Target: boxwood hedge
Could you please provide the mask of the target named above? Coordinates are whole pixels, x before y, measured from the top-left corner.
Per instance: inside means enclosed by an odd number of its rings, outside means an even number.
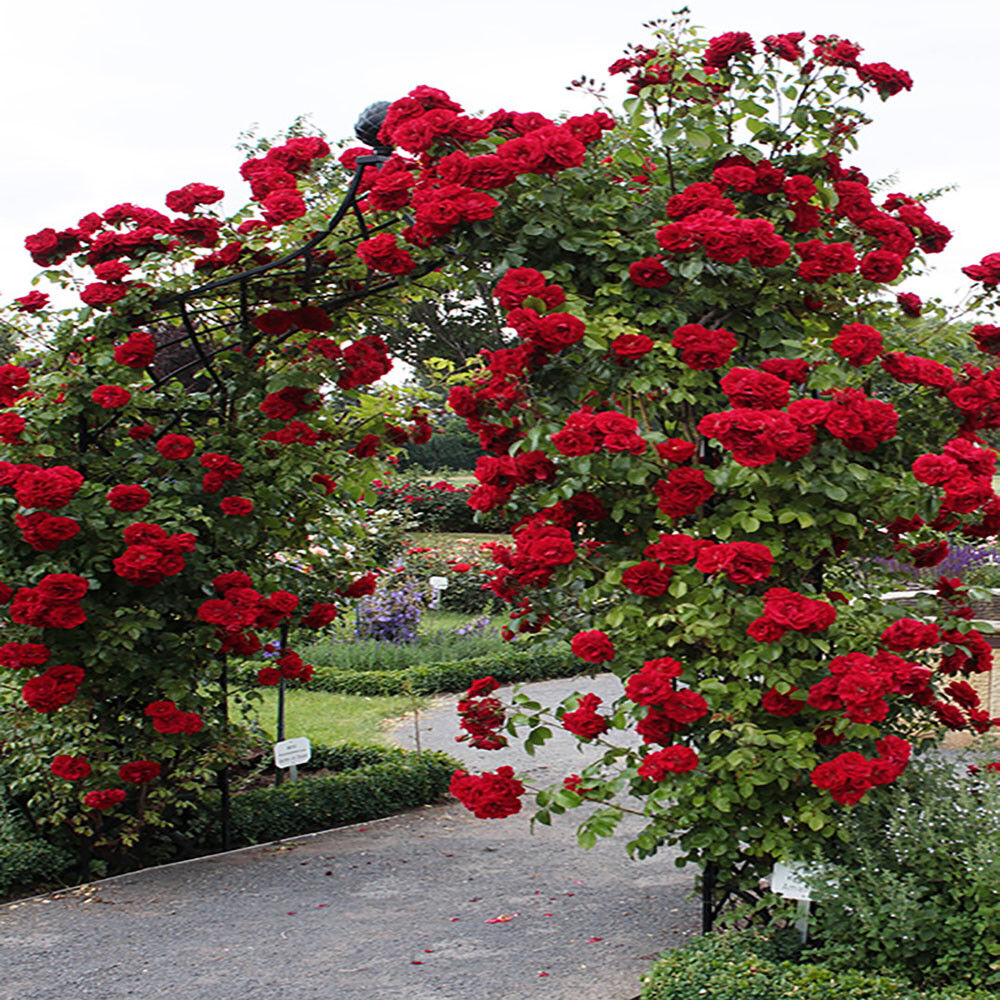
[[[331,746],[313,746],[311,761],[300,769],[300,781],[250,789],[231,796],[231,846],[236,847],[282,839],[337,826],[379,818],[440,799],[446,791],[457,762],[441,752],[410,752],[399,748],[348,743]],[[78,871],[72,853],[33,836],[15,817],[13,811],[0,795],[0,897],[74,879]],[[160,864],[175,860],[184,853],[178,845],[197,842],[200,854],[222,849],[218,826],[219,792],[213,789],[205,794],[196,810],[188,814],[172,841],[159,841],[149,849]]]
[[[920,988],[897,977],[861,970],[836,971],[818,964],[801,964],[779,959],[774,944],[752,932],[730,933],[696,938],[684,946],[662,956],[643,979],[640,1000],[827,1000],[990,1000],[996,994],[966,987]]]
[[[580,673],[583,665],[564,647],[555,649],[503,650],[485,656],[426,664],[397,670],[361,670],[318,666],[307,689],[368,696],[395,695],[405,692],[420,695],[463,691],[477,678],[488,675],[505,684],[574,676]]]

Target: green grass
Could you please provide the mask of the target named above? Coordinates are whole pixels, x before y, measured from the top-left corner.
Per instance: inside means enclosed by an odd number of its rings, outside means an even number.
[[[413,699],[407,696],[377,697],[347,695],[298,689],[285,692],[285,737],[289,738],[306,736],[314,743],[331,744],[344,741],[354,741],[367,744],[387,743],[388,720],[396,720],[410,712],[412,725]],[[262,692],[263,700],[255,704],[250,717],[255,718],[271,739],[275,739],[277,711],[277,690],[267,689]],[[416,699],[418,709],[427,705],[427,699]]]

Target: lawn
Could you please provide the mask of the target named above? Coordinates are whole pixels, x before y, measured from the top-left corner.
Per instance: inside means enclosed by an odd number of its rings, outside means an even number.
[[[299,688],[285,692],[285,737],[289,738],[305,736],[313,743],[330,744],[345,741],[354,741],[368,744],[388,742],[389,720],[398,720],[409,713],[411,726],[414,700],[408,696],[376,697],[346,695]],[[263,691],[263,701],[257,702],[253,715],[271,740],[276,739],[277,691],[272,688]],[[418,710],[427,704],[427,699],[415,699]]]

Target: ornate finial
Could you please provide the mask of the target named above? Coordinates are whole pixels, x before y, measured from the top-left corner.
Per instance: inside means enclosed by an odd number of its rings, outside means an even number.
[[[389,101],[377,101],[366,107],[359,117],[355,125],[355,134],[362,142],[371,147],[378,154],[388,155],[392,151],[392,147],[386,145],[378,138],[378,134],[385,120],[387,111],[390,105]]]

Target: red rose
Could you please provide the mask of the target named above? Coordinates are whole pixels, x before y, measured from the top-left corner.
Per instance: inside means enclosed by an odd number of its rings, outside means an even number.
[[[573,654],[584,660],[594,663],[600,663],[613,660],[615,656],[614,646],[605,632],[598,630],[578,632],[571,641],[571,649]]]
[[[477,776],[469,774],[463,770],[455,770],[448,790],[479,818],[502,818],[517,813],[521,808],[520,796],[526,792],[523,784],[514,777],[513,769],[508,766],[500,766],[495,773],[487,772]]]
[[[874,282],[892,282],[902,271],[905,261],[903,257],[888,250],[874,250],[865,255],[860,262],[859,271],[862,277]]]
[[[253,511],[254,505],[252,501],[246,498],[235,496],[224,497],[220,502],[220,508],[223,513],[228,515],[241,517],[246,516]]]
[[[138,331],[132,333],[124,343],[115,347],[114,352],[114,359],[116,363],[135,369],[141,369],[147,367],[154,359],[156,351],[156,345],[152,336],[146,332]]]
[[[126,792],[118,788],[93,791],[86,794],[83,799],[83,804],[89,808],[97,810],[107,810],[123,802],[126,797]]]
[[[8,642],[0,647],[0,664],[11,669],[20,669],[40,666],[48,660],[51,654],[47,647],[39,643],[26,643]]]
[[[609,727],[608,719],[595,712],[602,699],[591,693],[579,698],[577,709],[564,713],[561,720],[563,728],[585,740],[589,740],[605,732]]]
[[[18,304],[17,309],[22,312],[27,313],[32,313],[45,308],[49,301],[49,294],[33,290],[25,295],[14,300]]]
[[[140,760],[121,765],[118,770],[119,777],[124,781],[139,784],[152,780],[161,774],[161,765],[155,761]]]
[[[609,346],[617,358],[624,360],[634,360],[650,352],[653,347],[653,339],[641,334],[623,334],[614,339]]]
[[[672,573],[670,569],[665,570],[660,567],[659,563],[651,561],[645,561],[625,569],[622,578],[622,584],[632,592],[641,596],[660,597],[667,593]]]
[[[845,805],[853,805],[860,801],[872,786],[870,762],[858,752],[841,753],[831,761],[820,764],[811,773],[812,784],[819,788],[828,790],[835,801]]]
[[[79,601],[88,592],[89,584],[87,580],[79,575],[67,573],[45,575],[35,587],[35,591],[42,600],[55,603],[72,602]]]
[[[674,518],[681,517],[691,513],[714,494],[714,488],[706,479],[704,474],[701,470],[688,467],[680,467],[670,471],[666,480],[660,480],[654,486],[654,491],[659,498],[658,510]]]
[[[280,188],[269,193],[262,200],[265,220],[273,225],[284,223],[302,217],[306,212],[306,204],[301,194],[295,188]]]
[[[141,509],[151,501],[151,492],[136,484],[128,485],[123,484],[114,486],[107,494],[106,498],[113,509],[120,511],[133,511]]]
[[[675,695],[673,680],[682,674],[683,666],[677,661],[669,657],[662,657],[644,662],[642,669],[628,679],[625,689],[626,696],[636,704],[662,707]]]
[[[635,262],[629,265],[629,276],[633,283],[639,287],[646,288],[662,288],[672,280],[672,276],[658,259],[654,257],[648,257]]]
[[[108,284],[99,282],[88,284],[80,293],[80,297],[87,305],[97,308],[112,304],[128,294],[130,286],[123,284]]]
[[[781,717],[787,717],[797,714],[804,708],[805,704],[803,700],[792,698],[791,693],[799,689],[793,686],[783,695],[773,688],[768,690],[761,698],[761,705],[770,714]]]
[[[257,671],[257,683],[261,686],[276,686],[280,684],[283,675],[281,671],[273,667],[264,667]]]
[[[18,477],[15,489],[15,498],[21,507],[34,508],[59,509],[67,504],[75,496],[85,479],[78,471],[66,466],[55,466],[45,469],[30,469]]]
[[[24,539],[31,547],[40,552],[54,551],[60,543],[74,537],[81,530],[78,522],[71,518],[49,515],[43,512],[36,512],[26,516],[16,515],[14,519]]]
[[[649,753],[644,759],[637,772],[640,776],[649,778],[654,781],[663,781],[669,773],[683,773],[694,769],[698,766],[699,760],[697,753],[688,747],[680,745],[673,745],[660,750]]]
[[[910,618],[901,618],[886,628],[881,635],[881,640],[886,646],[899,651],[924,648],[928,648],[937,644],[941,639],[940,631],[937,625],[933,623],[926,623]]]
[[[70,781],[83,779],[91,775],[92,769],[85,756],[56,755],[50,765],[50,771],[53,775]]]
[[[682,362],[692,369],[703,370],[717,368],[726,363],[738,343],[734,335],[725,329],[709,330],[699,324],[688,324],[675,329],[672,343],[679,352]]]
[[[466,698],[475,698],[489,694],[498,689],[499,683],[491,676],[484,677],[475,679],[469,687],[466,693]]]
[[[199,205],[212,204],[221,200],[224,196],[224,191],[214,186],[202,183],[191,183],[181,188],[168,193],[165,200],[165,204],[171,211],[183,213],[190,213]]]
[[[358,244],[356,254],[370,269],[390,274],[406,274],[415,270],[416,264],[406,250],[397,246],[395,235],[384,232]]]
[[[349,598],[353,598],[370,595],[375,592],[377,579],[374,573],[368,573],[352,581],[344,591],[345,596]]]
[[[163,436],[156,444],[157,450],[163,458],[170,460],[181,460],[190,457],[193,453],[195,446],[194,441],[187,435],[171,433]]]
[[[852,366],[857,367],[869,364],[876,358],[882,349],[882,336],[880,332],[865,324],[855,323],[845,325],[832,343],[832,349],[847,360]]]

